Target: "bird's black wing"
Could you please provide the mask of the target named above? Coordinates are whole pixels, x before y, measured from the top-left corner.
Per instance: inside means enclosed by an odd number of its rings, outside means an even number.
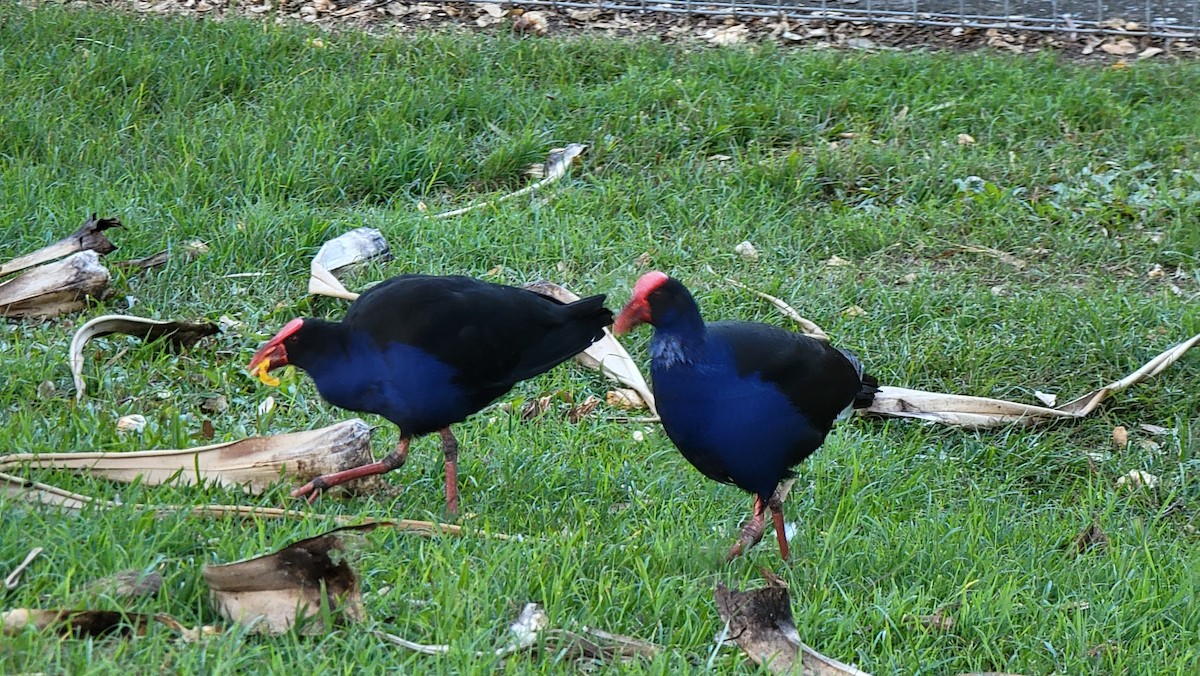
[[[731,346],[738,374],[745,375],[756,373],[764,380],[775,384],[813,425],[827,433],[842,411],[855,403],[866,386],[865,378],[874,379],[861,373],[861,367],[852,356],[819,340],[766,324],[743,322],[714,322],[709,324],[709,332]]]
[[[353,303],[343,322],[368,333],[381,347],[395,341],[417,346],[458,371],[461,383],[476,388],[510,387],[513,383],[537,375],[575,355],[603,335],[603,328],[612,322],[612,314],[603,306],[604,296],[594,296],[567,305],[527,290],[456,276],[406,275],[390,279],[369,290]]]

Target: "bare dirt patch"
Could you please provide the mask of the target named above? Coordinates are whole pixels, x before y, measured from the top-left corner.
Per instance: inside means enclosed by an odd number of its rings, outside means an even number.
[[[1125,27],[1121,19],[1110,22],[1114,34],[1048,33],[1017,29],[979,29],[952,25],[936,26],[873,23],[824,17],[799,20],[780,17],[749,17],[726,15],[691,15],[663,12],[619,12],[594,8],[559,8],[522,5],[518,3],[410,2],[395,0],[160,0],[128,2],[124,0],[73,0],[65,4],[80,6],[102,6],[148,14],[182,14],[217,20],[236,16],[280,23],[307,23],[335,30],[358,30],[379,34],[401,34],[434,28],[492,33],[508,32],[527,37],[547,35],[598,35],[617,38],[640,38],[725,46],[759,42],[773,42],[795,48],[876,51],[916,48],[959,51],[984,49],[1023,54],[1052,52],[1074,60],[1096,61],[1121,69],[1138,60],[1163,60],[1200,57],[1200,41],[1186,38],[1168,39],[1121,34]]]

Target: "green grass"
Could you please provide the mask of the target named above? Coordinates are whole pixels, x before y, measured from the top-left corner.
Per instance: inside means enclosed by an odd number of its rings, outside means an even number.
[[[550,277],[579,292],[607,292],[618,307],[641,272],[639,254],[690,284],[708,316],[787,323],[763,302],[723,284],[707,267],[789,300],[889,384],[1031,401],[1034,388],[1069,398],[1124,375],[1168,346],[1200,331],[1200,64],[1136,64],[1126,71],[1068,65],[1046,56],[808,53],[764,45],[723,51],[641,42],[432,34],[397,40],[239,22],[173,20],[0,4],[0,261],[58,239],[94,211],[124,220],[111,261],[204,240],[211,253],[149,272],[114,272],[115,296],[79,315],[46,323],[0,323],[0,435],[7,451],[130,450],[197,445],[204,398],[225,393],[232,406],[212,419],[218,441],[318,427],[349,416],[322,403],[302,373],[270,392],[242,371],[256,346],[293,315],[339,316],[345,303],[305,297],[308,261],[322,241],[358,225],[382,229],[396,256],[347,280],[352,288],[404,271],[481,275],[501,264],[500,282]],[[163,629],[136,640],[70,640],[29,632],[0,642],[0,671],[174,673],[492,671],[499,663],[468,653],[498,647],[520,603],[542,602],[557,627],[584,624],[659,642],[667,652],[625,670],[657,674],[704,669],[720,624],[711,596],[716,582],[753,587],[765,565],[789,581],[799,633],[810,646],[875,673],[1195,673],[1200,666],[1200,536],[1191,527],[1200,495],[1198,357],[1194,356],[1107,404],[1089,419],[1040,428],[973,432],[902,421],[857,420],[841,426],[803,470],[786,513],[801,524],[787,565],[769,541],[728,566],[719,559],[751,505],[747,495],[701,478],[655,428],[638,444],[631,428],[598,415],[580,424],[522,423],[495,407],[459,426],[463,504],[472,526],[533,537],[524,543],[372,533],[361,562],[371,627],[457,649],[445,658],[408,654],[355,627],[320,638],[245,636],[234,628],[202,645],[180,645]],[[46,549],[2,607],[114,607],[113,600],[81,596],[84,584],[121,569],[161,566],[163,592],[131,609],[170,613],[190,625],[218,623],[197,569],[273,550],[331,524],[159,519],[133,508],[68,515],[0,499],[0,571],[13,567],[33,545]],[[116,338],[89,349],[89,398],[74,404],[65,352],[73,329],[87,317],[125,309],[152,318],[235,318],[244,324],[181,355]],[[406,486],[398,495],[318,503],[322,511],[378,517],[439,518],[443,497],[436,439],[423,439],[391,482]],[[442,222],[422,219],[417,203],[442,211],[527,184],[522,169],[568,141],[590,144],[582,166],[546,193]],[[41,470],[27,476],[100,497],[136,502],[290,504],[285,485],[257,499],[215,488],[117,486]],[[598,376],[567,366],[516,388],[508,403],[564,387],[579,398],[608,389]],[[1094,519],[1112,539],[1107,549],[1075,557],[1063,546]],[[524,674],[569,670],[550,656],[516,657],[504,668]],[[1162,476],[1156,491],[1119,491],[1116,478],[1134,468]],[[909,620],[954,602],[955,628],[940,633]],[[957,243],[993,247],[1025,260],[1021,270],[986,255],[950,252]],[[721,651],[712,665],[723,673],[757,672],[736,650]],[[149,418],[142,436],[118,437],[114,421],[129,412]],[[1139,422],[1172,428],[1157,451],[1142,447]],[[377,455],[395,443],[395,429],[374,417]],[[1112,449],[1112,426],[1133,429],[1130,448]],[[745,262],[732,249],[749,238],[763,254]],[[255,408],[270,393],[280,405],[264,418]],[[40,400],[37,385],[49,379],[58,394]],[[627,342],[643,360],[646,331]],[[849,267],[824,267],[833,254],[852,261]]]

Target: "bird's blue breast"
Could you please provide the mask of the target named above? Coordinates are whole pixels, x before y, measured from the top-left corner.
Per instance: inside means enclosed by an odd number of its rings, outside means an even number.
[[[379,414],[399,426],[404,434],[424,434],[462,420],[472,412],[462,389],[455,385],[456,371],[423,350],[403,343],[391,343],[382,348],[366,335],[355,335],[345,345],[345,351],[320,361],[319,366],[308,369],[322,397],[335,406],[355,411]]]
[[[739,375],[730,348],[711,338],[698,345],[681,346],[660,331],[651,345],[652,361],[651,373],[658,410],[667,434],[688,460],[710,478],[729,482],[756,494],[769,495],[791,466],[817,448],[822,437],[779,388],[755,374]]]

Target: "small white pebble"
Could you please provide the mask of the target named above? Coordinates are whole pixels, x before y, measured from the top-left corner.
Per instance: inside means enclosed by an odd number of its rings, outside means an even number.
[[[640,430],[635,430],[632,434],[634,441],[639,442],[643,442],[645,438],[645,434]]]

